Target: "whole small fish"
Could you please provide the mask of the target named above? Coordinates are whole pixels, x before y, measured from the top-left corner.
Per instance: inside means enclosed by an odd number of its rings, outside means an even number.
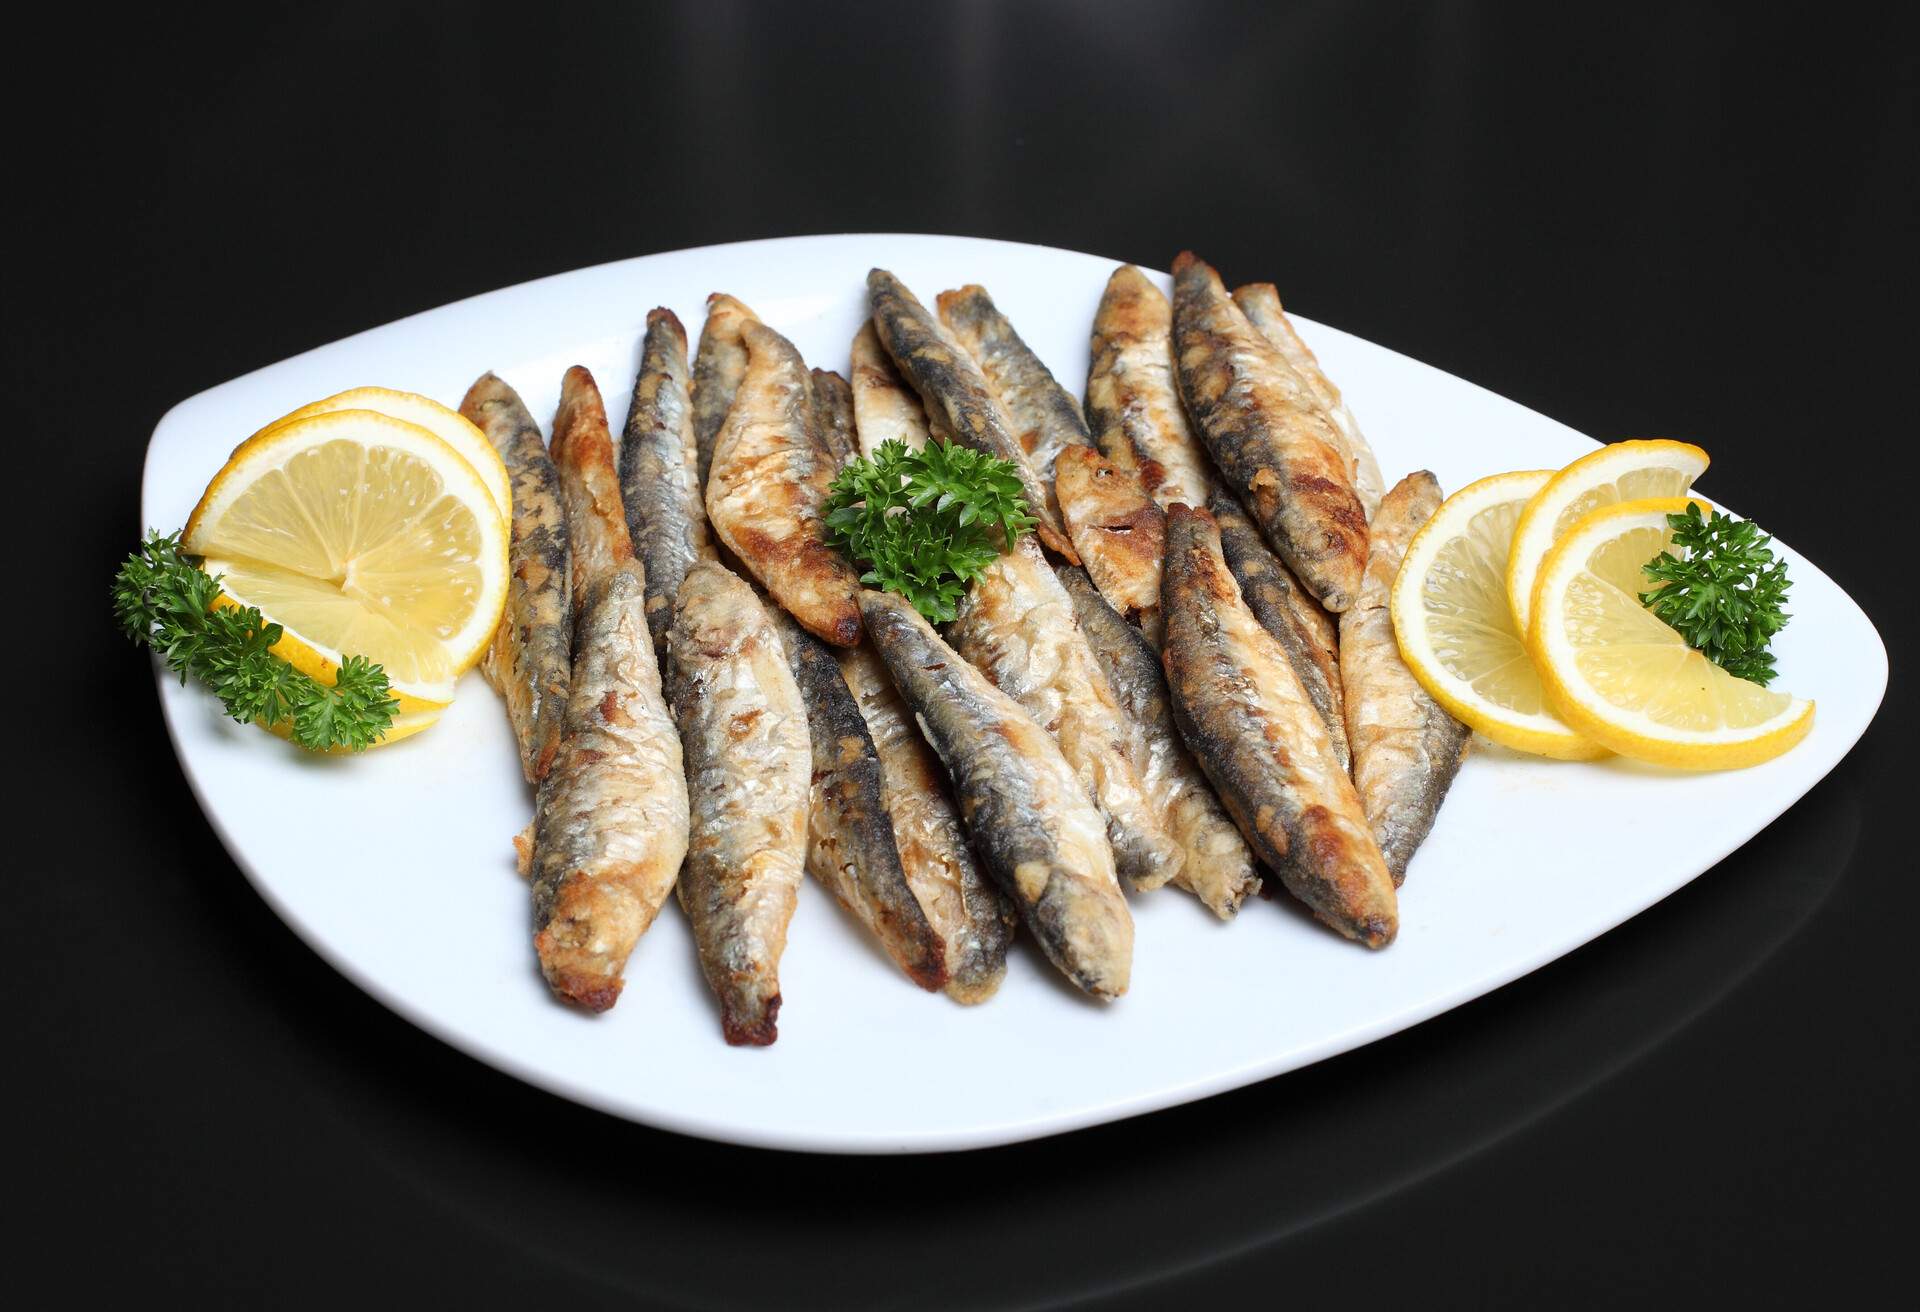
[[[752,310],[729,294],[715,292],[707,298],[707,316],[699,342],[694,367],[691,394],[699,489],[705,489],[716,441],[747,367],[747,350],[742,336],[745,324],[759,320]]]
[[[1018,473],[1029,512],[1039,520],[1035,530],[1045,545],[1073,563],[1079,563],[1070,540],[1061,528],[1046,487],[1018,439],[1011,422],[974,359],[946,333],[937,319],[888,271],[875,268],[867,275],[871,314],[879,340],[903,377],[914,387],[923,402],[932,432],[1012,463]]]
[[[953,336],[977,362],[993,394],[999,400],[1043,485],[1051,484],[1057,455],[1071,447],[1092,447],[1092,438],[1077,398],[1059,382],[1020,337],[983,287],[972,285],[941,293],[937,298],[938,315]]]
[[[1024,537],[994,561],[970,587],[946,633],[956,650],[1050,733],[1105,822],[1117,871],[1135,888],[1154,889],[1179,873],[1181,851],[1149,800],[1141,774],[1147,749],[1121,707],[1076,620],[1072,603],[1032,538]]]
[[[907,880],[886,806],[882,767],[869,729],[830,649],[783,614],[774,615],[807,715],[812,765],[807,869],[876,937],[890,957],[919,987],[937,991],[947,982],[943,947]]]
[[[861,454],[871,458],[885,440],[899,441],[914,451],[923,448],[930,438],[927,417],[918,396],[900,376],[881,344],[870,318],[863,322],[851,345],[851,387],[857,437]]]
[[[1345,770],[1350,764],[1337,633],[1332,620],[1269,547],[1232,494],[1221,489],[1209,505],[1221,539],[1223,555],[1247,605],[1261,625],[1279,642],[1308,696],[1327,727],[1335,755]]]
[[[1277,289],[1272,283],[1258,283],[1235,289],[1233,299],[1256,329],[1260,331],[1304,381],[1343,440],[1351,469],[1354,488],[1371,520],[1384,493],[1384,479],[1374,453],[1338,389],[1325,374],[1312,350],[1304,343],[1283,309]]]
[[[727,1043],[763,1045],[774,1042],[781,999],[778,969],[806,863],[812,761],[806,711],[772,620],[751,587],[716,561],[695,563],[682,585],[669,644],[668,701],[674,711],[683,747],[692,818],[691,838],[677,893],[690,921],[704,975],[719,1001]]]
[[[1109,998],[1124,994],[1129,980],[1134,932],[1132,918],[1118,884],[1102,823],[1075,774],[1046,732],[1016,703],[944,643],[910,603],[892,594],[866,590],[860,599],[867,628],[904,701],[911,707],[948,771],[975,853],[1015,904],[1048,958],[1075,984],[1092,995]]]
[[[1142,633],[1124,621],[1080,570],[1063,566],[1055,572],[1073,602],[1082,630],[1101,664],[1125,714],[1142,731],[1149,756],[1142,776],[1149,796],[1182,849],[1184,859],[1172,883],[1191,892],[1221,919],[1231,918],[1260,884],[1250,851],[1179,736],[1159,658]]]
[[[483,431],[501,455],[509,473],[512,498],[508,594],[503,619],[480,667],[485,678],[504,698],[527,782],[537,782],[546,775],[558,750],[567,707],[572,648],[571,552],[557,474],[538,426],[513,388],[489,371],[469,387],[459,412]]]
[[[613,1005],[621,992],[624,964],[673,888],[690,840],[688,798],[679,737],[667,712],[647,621],[644,577],[638,564],[627,560],[596,581],[582,605],[564,736],[552,767],[538,790],[529,861],[535,908],[535,947],[544,976],[559,996],[597,1013]]]
[[[1187,410],[1223,475],[1241,497],[1273,548],[1321,603],[1336,613],[1352,603],[1365,568],[1367,549],[1366,511],[1353,487],[1344,444],[1305,384],[1232,301],[1214,269],[1184,250],[1174,262],[1174,333],[1181,393]]]
[[[555,415],[551,452],[557,473],[572,551],[573,596],[584,603],[590,585],[604,578],[614,567],[634,558],[603,401],[591,372],[576,364],[563,374],[560,404]]]
[[[1402,882],[1412,855],[1429,832],[1468,748],[1469,731],[1431,698],[1401,659],[1389,609],[1390,592],[1410,541],[1441,505],[1441,490],[1432,473],[1420,471],[1408,476],[1386,494],[1372,522],[1369,568],[1357,602],[1340,616],[1340,666],[1346,692],[1345,713],[1353,754],[1352,773],[1362,806],[1396,886]]]
[[[1177,502],[1204,507],[1218,483],[1206,451],[1190,427],[1178,392],[1173,345],[1172,307],[1157,286],[1137,267],[1123,264],[1110,277],[1093,321],[1085,414],[1100,451],[1119,467],[1133,471],[1162,510]]]
[[[1100,456],[1093,448],[1075,447],[1062,452],[1055,466],[1055,488],[1064,521],[1089,576],[1109,604],[1142,632],[1157,651],[1160,641],[1160,591],[1164,542],[1164,515],[1133,473]]]
[[[822,438],[833,457],[836,468],[858,454],[851,390],[848,382],[837,373],[816,368],[811,371],[811,384],[816,423]]]
[[[1334,755],[1325,724],[1305,694],[1282,648],[1247,609],[1222,557],[1218,533],[1208,512],[1177,505],[1169,514],[1163,605],[1166,629],[1163,659],[1177,724],[1256,856],[1278,873],[1283,884],[1325,923],[1373,948],[1386,945],[1398,931],[1395,887],[1350,780]]]
[[[942,946],[947,995],[962,1004],[980,1003],[996,992],[1004,976],[1007,950],[1016,921],[1013,903],[980,872],[966,841],[943,768],[900,698],[885,667],[869,642],[856,648],[835,650],[840,669],[868,729],[881,770],[883,803],[892,827],[898,857],[906,880]]]
[[[635,556],[643,565],[647,590],[647,616],[658,656],[664,659],[674,600],[688,568],[697,560],[711,554],[701,496],[692,421],[686,333],[672,311],[659,307],[648,313],[641,357],[617,461],[625,517]]]
[[[838,464],[820,434],[813,408],[811,378],[799,353],[785,337],[755,320],[742,327],[750,361],[717,441],[706,487],[705,506],[714,534],[802,626],[824,640],[847,647],[859,641],[858,577],[848,562],[826,542],[824,528],[825,507]]]

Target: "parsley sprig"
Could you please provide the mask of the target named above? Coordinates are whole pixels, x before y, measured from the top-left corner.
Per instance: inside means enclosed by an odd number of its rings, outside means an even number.
[[[871,456],[848,461],[832,484],[826,521],[829,542],[865,568],[861,582],[900,594],[931,622],[939,623],[954,619],[958,599],[991,562],[1037,522],[1027,511],[1019,475],[1012,463],[961,445],[934,440],[918,451],[890,439]]]
[[[288,725],[290,740],[309,751],[363,750],[383,737],[398,708],[383,668],[358,655],[345,658],[330,688],[276,657],[270,649],[282,638],[282,626],[266,622],[256,607],[214,607],[221,581],[180,550],[178,533],[162,536],[150,531],[139,549],[123,563],[112,586],[115,620],[132,641],[152,646],[185,684],[190,674],[208,685],[236,721]]]
[[[1709,659],[1736,676],[1764,686],[1776,676],[1775,658],[1767,646],[1790,618],[1783,605],[1790,585],[1784,560],[1777,560],[1768,545],[1772,540],[1749,521],[1738,521],[1716,510],[1706,517],[1695,502],[1682,514],[1668,514],[1674,547],[1686,551],[1684,558],[1666,550],[1642,568],[1659,587],[1640,595],[1640,600]]]

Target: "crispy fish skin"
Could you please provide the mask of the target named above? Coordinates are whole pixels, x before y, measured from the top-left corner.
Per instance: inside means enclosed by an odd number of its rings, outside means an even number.
[[[503,620],[481,664],[484,677],[504,698],[527,782],[536,783],[546,775],[559,748],[567,708],[572,652],[572,575],[571,550],[557,472],[538,426],[513,388],[489,371],[472,384],[458,409],[482,431],[502,456],[510,475],[512,506],[509,552],[510,582]]]
[[[1373,521],[1368,572],[1357,603],[1340,617],[1340,667],[1346,691],[1345,715],[1353,752],[1352,773],[1362,806],[1396,886],[1402,883],[1412,855],[1429,832],[1468,749],[1469,731],[1434,701],[1414,677],[1400,656],[1389,609],[1391,587],[1412,537],[1433,516],[1443,498],[1433,474],[1419,470],[1387,492]]]
[[[1072,603],[1035,543],[1024,537],[994,561],[971,586],[947,632],[960,655],[1018,703],[1051,735],[1105,822],[1116,869],[1136,889],[1154,889],[1179,873],[1182,852],[1148,798],[1142,777],[1147,748],[1121,708],[1076,619]]]
[[[1356,595],[1367,559],[1366,511],[1355,492],[1342,441],[1301,380],[1231,300],[1215,270],[1184,250],[1174,262],[1174,337],[1182,399],[1220,470],[1242,499],[1274,549],[1320,602],[1333,612],[1346,609]]]
[[[1062,451],[1055,467],[1055,488],[1064,520],[1088,574],[1107,602],[1142,632],[1157,651],[1161,638],[1160,591],[1164,542],[1164,515],[1132,472],[1112,463],[1093,449],[1077,447]]]
[[[1167,626],[1163,659],[1177,724],[1256,856],[1276,871],[1288,889],[1336,931],[1374,948],[1386,945],[1398,931],[1395,887],[1350,780],[1334,756],[1324,723],[1310,703],[1282,649],[1245,606],[1221,555],[1218,533],[1208,512],[1178,505],[1169,514],[1163,607]]]
[[[1283,309],[1277,289],[1272,283],[1258,283],[1235,289],[1233,299],[1254,326],[1267,338],[1308,387],[1344,443],[1353,478],[1353,485],[1371,521],[1385,491],[1384,478],[1374,453],[1338,389],[1325,374],[1312,350],[1305,344]]]
[[[1019,335],[982,286],[973,284],[939,294],[936,303],[941,321],[978,364],[993,394],[1000,402],[1043,485],[1052,483],[1057,455],[1071,447],[1092,447],[1092,437],[1077,398],[1060,384]]]
[[[942,946],[946,994],[959,1003],[974,1005],[994,995],[1005,975],[1007,949],[1017,920],[1012,902],[980,871],[967,844],[944,770],[894,688],[889,672],[869,642],[856,648],[834,650],[842,675],[866,724],[881,770],[883,806],[889,818],[901,867],[910,888]]]
[[[563,377],[560,403],[555,416],[551,454],[558,476],[572,550],[573,595],[583,603],[592,586],[633,555],[606,415],[600,393],[590,372],[578,365],[569,368]]]
[[[774,617],[807,714],[812,768],[807,869],[877,938],[891,959],[921,988],[937,991],[947,983],[943,947],[907,880],[885,803],[881,763],[867,724],[830,649],[783,614]]]
[[[690,382],[685,329],[672,311],[658,307],[648,313],[641,357],[619,451],[619,481],[625,518],[634,553],[644,568],[647,596],[647,616],[657,655],[663,659],[678,589],[692,563],[711,554],[700,491],[690,403]]]
[[[620,993],[624,964],[673,888],[689,843],[689,809],[680,742],[666,708],[645,611],[646,595],[642,569],[630,560],[596,581],[580,615],[565,731],[554,765],[540,786],[532,832],[531,870],[535,913],[535,946],[543,973],[557,995],[596,1013],[612,1006]]]
[[[1046,486],[1016,435],[1011,422],[974,359],[946,333],[937,319],[888,271],[875,268],[868,273],[868,286],[872,321],[883,348],[923,401],[931,432],[1011,462],[1019,473],[1029,513],[1040,521],[1035,530],[1044,544],[1072,563],[1080,563],[1072,545],[1060,525]]]
[[[913,451],[923,448],[929,439],[928,420],[918,396],[899,374],[884,350],[870,319],[863,322],[851,345],[851,390],[859,452],[870,459],[884,441],[899,441]]]
[[[1125,714],[1142,732],[1149,754],[1143,776],[1150,799],[1159,810],[1183,852],[1183,863],[1172,883],[1191,892],[1221,919],[1229,919],[1261,884],[1248,847],[1180,738],[1158,655],[1142,633],[1127,623],[1080,570],[1063,566],[1055,571],[1072,601],[1083,632],[1102,665]]]
[[[859,453],[855,436],[851,389],[848,382],[837,373],[816,368],[811,371],[811,386],[816,421],[822,438],[832,455],[836,467]]]
[[[1307,695],[1327,727],[1333,749],[1344,770],[1351,764],[1337,634],[1334,622],[1268,546],[1237,500],[1222,488],[1207,507],[1213,515],[1221,540],[1223,555],[1246,604],[1263,627],[1280,643]]]
[[[714,447],[747,366],[748,355],[742,334],[745,324],[759,321],[753,310],[727,293],[715,292],[707,297],[707,315],[696,353],[691,394],[699,489],[706,488]]]
[[[691,838],[677,888],[692,927],[703,973],[720,1002],[724,1035],[731,1045],[774,1043],[781,997],[777,971],[806,863],[812,761],[807,715],[773,621],[750,586],[717,562],[700,561],[690,570],[682,586],[669,645],[668,703],[673,707],[683,747],[692,821]]]
[[[714,534],[806,629],[826,641],[849,647],[860,637],[857,574],[825,540],[824,512],[837,464],[819,432],[813,408],[811,378],[797,350],[780,334],[756,321],[742,327],[750,361],[717,441],[706,485],[706,509]]]
[[[1189,424],[1179,395],[1174,356],[1172,307],[1160,289],[1136,266],[1122,265],[1110,277],[1093,321],[1085,414],[1099,450],[1120,468],[1132,470],[1163,511],[1176,502],[1204,506],[1218,484],[1207,454]]]
[[[1132,918],[1118,884],[1103,825],[1074,772],[1046,732],[1020,706],[948,647],[910,604],[896,595],[866,590],[861,597],[866,626],[904,701],[911,707],[951,777],[960,812],[980,861],[1013,901],[1049,959],[1080,988],[1099,998],[1123,995],[1129,982],[1134,932]]]

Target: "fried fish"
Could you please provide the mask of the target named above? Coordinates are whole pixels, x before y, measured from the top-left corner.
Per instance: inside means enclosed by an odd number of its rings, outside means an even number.
[[[1346,692],[1345,715],[1353,752],[1352,773],[1362,806],[1396,886],[1403,881],[1410,858],[1428,833],[1468,749],[1469,730],[1440,707],[1417,681],[1400,656],[1389,608],[1390,591],[1409,542],[1442,503],[1440,487],[1431,472],[1421,471],[1408,476],[1385,495],[1372,523],[1369,568],[1358,599],[1340,618],[1340,667]]]
[[[871,458],[885,441],[899,441],[912,450],[922,449],[930,438],[926,414],[917,394],[901,377],[882,346],[871,319],[864,320],[851,345],[851,387],[857,437],[861,454]]]
[[[1135,474],[1114,464],[1092,448],[1074,447],[1061,452],[1055,467],[1055,488],[1064,521],[1089,576],[1107,602],[1145,635],[1156,650],[1160,642],[1160,593],[1164,537],[1164,516]]]
[[[1163,605],[1166,630],[1163,659],[1177,724],[1251,848],[1323,922],[1371,947],[1385,946],[1398,931],[1395,887],[1350,780],[1334,755],[1325,724],[1307,697],[1281,647],[1247,609],[1222,557],[1218,533],[1208,512],[1176,505],[1169,514]]]
[[[659,307],[648,314],[641,360],[621,441],[618,468],[625,517],[635,556],[644,567],[648,621],[658,655],[663,658],[679,586],[693,562],[710,554],[693,432],[686,334],[673,312]]]
[[[559,747],[567,708],[572,648],[572,570],[570,545],[556,471],[539,428],[514,389],[489,371],[469,387],[459,412],[481,429],[501,455],[509,473],[512,502],[509,553],[510,582],[503,619],[480,666],[484,676],[505,701],[526,780],[535,783],[545,776]]]
[[[715,292],[707,298],[707,315],[695,358],[691,396],[699,489],[705,490],[714,447],[747,367],[748,353],[742,336],[745,324],[759,320],[752,310],[729,294]]]
[[[1163,510],[1176,502],[1204,507],[1218,483],[1206,451],[1190,427],[1179,395],[1175,366],[1172,309],[1164,293],[1136,266],[1123,265],[1110,276],[1093,323],[1085,415],[1100,451],[1115,465],[1135,473],[1146,491]]]
[[[894,594],[865,590],[860,597],[867,629],[905,703],[911,707],[948,771],[976,855],[1016,906],[1048,958],[1076,985],[1099,998],[1124,994],[1129,980],[1134,932],[1132,919],[1118,883],[1103,824],[1076,775],[1044,729],[1014,701],[946,645],[910,604]]]
[[[811,385],[816,424],[826,446],[832,455],[836,468],[858,454],[851,390],[848,382],[837,373],[816,368],[811,371]]]
[[[1182,252],[1174,263],[1174,331],[1178,377],[1185,406],[1218,466],[1280,557],[1323,605],[1336,613],[1353,603],[1367,560],[1366,512],[1354,488],[1343,442],[1305,384],[1231,300],[1215,270],[1189,252]]]
[[[728,1044],[768,1045],[775,1040],[781,998],[778,969],[806,863],[812,762],[806,711],[772,619],[750,586],[716,561],[700,561],[691,568],[681,588],[669,643],[668,699],[680,730],[692,816],[692,833],[677,892],[693,931],[703,972],[720,1005],[723,1030]]]
[[[754,320],[741,328],[749,353],[748,365],[716,443],[704,501],[713,533],[803,627],[825,641],[848,647],[859,640],[858,578],[850,564],[825,541],[824,512],[837,464],[821,435],[813,408],[811,378],[797,350],[779,333]]]

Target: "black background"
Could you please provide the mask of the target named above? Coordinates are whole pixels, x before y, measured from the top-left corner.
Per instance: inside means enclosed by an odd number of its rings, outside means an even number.
[[[184,6],[106,22],[72,11],[53,36],[11,43],[11,210],[27,222],[7,256],[13,562],[14,848],[6,921],[8,1278],[61,1303],[175,1289],[225,1304],[910,1307],[1171,1306],[1236,1301],[1518,1306],[1836,1299],[1904,1268],[1916,1068],[1910,651],[1916,186],[1915,23],[1886,11],[1801,6],[1779,19],[1657,7],[1569,24],[1556,5],[691,5],[386,6],[223,16]],[[1875,618],[1893,655],[1891,691],[1867,738],[1800,805],[1720,866],[1621,929],[1495,995],[1335,1061],[1198,1105],[1038,1144],[945,1158],[840,1160],[719,1148],[609,1119],[523,1086],[413,1030],[322,964],[252,894],[202,819],[170,758],[144,661],[109,632],[104,584],[137,532],[139,459],[154,422],[179,398],[337,337],[471,294],[603,260],[742,238],[846,230],[948,231],[1062,245],[1163,268],[1187,244],[1233,275],[1274,277],[1292,307],[1503,393],[1594,436],[1677,435],[1714,452],[1707,488],[1810,554]]]

